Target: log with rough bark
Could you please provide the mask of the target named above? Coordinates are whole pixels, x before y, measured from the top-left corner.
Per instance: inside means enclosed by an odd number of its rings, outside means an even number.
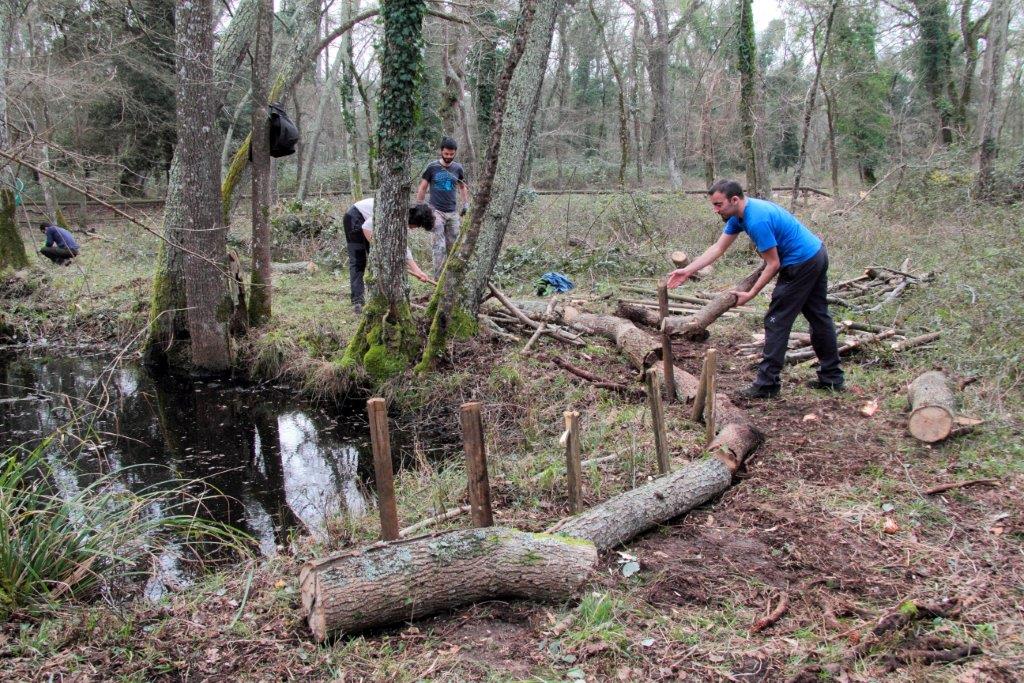
[[[947,378],[941,371],[930,371],[919,376],[908,386],[908,398],[911,408],[908,426],[910,433],[916,438],[927,443],[934,443],[949,437],[956,426],[956,412],[955,399]]]
[[[692,340],[703,340],[709,336],[707,329],[712,323],[736,305],[738,297],[730,291],[719,294],[699,311],[690,316],[673,316],[666,319],[666,327],[672,335],[680,335]],[[764,269],[763,265],[735,286],[735,291],[749,291],[757,281]]]
[[[599,551],[605,551],[628,541],[646,530],[679,516],[717,496],[730,486],[733,473],[741,466],[746,457],[756,449],[764,439],[762,433],[748,424],[733,424],[725,426],[708,448],[714,457],[687,464],[675,472],[612,498],[579,515],[566,519],[552,527],[549,531],[592,541]]]
[[[301,604],[311,631],[319,642],[327,636],[380,627],[485,600],[512,598],[539,600],[563,600],[580,588],[597,565],[597,550],[592,543],[558,535],[529,533],[508,528],[493,527],[463,530],[376,545],[306,563],[300,574]]]

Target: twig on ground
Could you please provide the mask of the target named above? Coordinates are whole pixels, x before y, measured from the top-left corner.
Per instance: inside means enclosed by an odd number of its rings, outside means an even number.
[[[788,611],[789,607],[789,602],[787,594],[782,594],[778,604],[770,613],[754,622],[750,629],[750,633],[754,634],[762,631],[778,622]]]
[[[1000,482],[995,479],[977,479],[966,481],[949,483],[935,486],[924,491],[925,495],[933,495],[956,489],[967,487],[975,485],[1000,486]]]

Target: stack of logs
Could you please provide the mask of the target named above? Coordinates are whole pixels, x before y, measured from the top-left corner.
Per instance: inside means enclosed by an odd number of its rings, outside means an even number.
[[[836,325],[836,330],[840,340],[839,353],[844,356],[851,354],[868,346],[883,342],[887,343],[890,350],[897,353],[924,346],[939,339],[942,332],[930,332],[917,334],[897,326],[882,326],[850,320],[843,320]],[[794,332],[790,334],[789,347],[786,357],[786,364],[812,364],[816,362],[809,333]],[[740,358],[748,360],[760,359],[764,341],[764,333],[753,333],[751,343],[739,345]]]
[[[920,286],[934,279],[934,274],[929,272],[921,273],[909,273],[909,258],[903,262],[899,269],[878,266],[868,267],[860,277],[835,283],[829,287],[828,303],[859,312],[869,312],[877,310],[902,295],[908,287]]]

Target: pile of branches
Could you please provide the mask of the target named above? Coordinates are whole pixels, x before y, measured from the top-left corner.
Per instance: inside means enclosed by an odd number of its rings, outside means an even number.
[[[910,260],[906,259],[899,269],[877,266],[868,267],[860,277],[835,283],[829,287],[828,304],[841,306],[855,312],[869,312],[877,310],[899,297],[910,287],[921,286],[934,279],[934,272],[913,273],[909,271]]]
[[[539,337],[545,334],[565,343],[575,346],[586,346],[580,334],[568,330],[561,325],[537,320],[527,314],[503,292],[494,285],[489,284],[490,296],[500,304],[501,308],[492,307],[485,313],[479,314],[478,319],[481,327],[493,336],[512,341],[520,341],[519,333],[524,331],[532,334],[523,349],[524,353],[528,352]],[[551,297],[544,318],[550,317],[552,310],[558,301],[557,297]]]
[[[835,328],[840,341],[839,350],[840,355],[846,356],[872,345],[887,343],[889,349],[896,353],[924,347],[940,338],[942,332],[928,332],[916,334],[901,327],[893,326],[887,327],[849,320],[842,320]],[[790,337],[786,360],[786,364],[815,364],[816,360],[809,333],[793,332]],[[739,346],[740,358],[752,360],[761,358],[765,336],[763,333],[754,333],[750,343]]]

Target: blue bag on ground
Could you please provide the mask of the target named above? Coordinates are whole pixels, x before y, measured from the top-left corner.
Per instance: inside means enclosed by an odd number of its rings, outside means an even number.
[[[540,277],[537,288],[537,294],[541,296],[546,296],[553,293],[563,293],[574,289],[575,285],[563,274],[556,272],[547,272]]]

